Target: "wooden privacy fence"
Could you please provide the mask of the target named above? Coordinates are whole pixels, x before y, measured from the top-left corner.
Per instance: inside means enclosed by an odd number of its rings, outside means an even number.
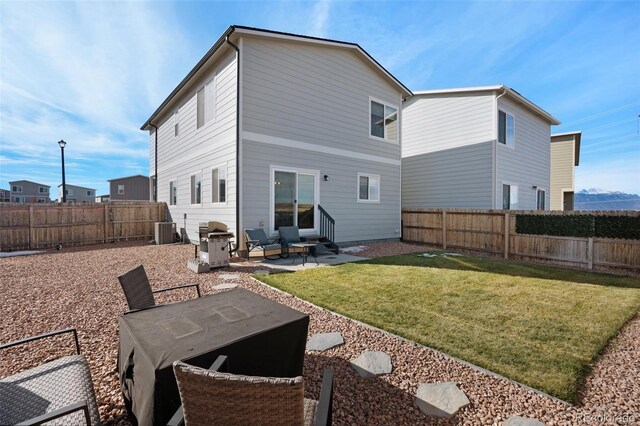
[[[478,210],[446,209],[405,209],[402,213],[404,240],[439,246],[445,249],[462,249],[483,252],[501,256],[507,259],[530,261],[541,261],[561,265],[595,269],[618,268],[640,270],[640,240],[619,239],[591,237],[587,238],[558,236],[516,234],[516,214],[557,215],[579,215],[640,216],[640,212],[593,211],[585,212],[529,211]]]
[[[80,204],[38,204],[0,203],[0,251],[8,251],[26,249],[50,248],[56,243],[69,246],[95,244],[123,240],[148,239],[154,238],[154,223],[165,221],[167,204],[151,202],[114,202],[112,203]]]

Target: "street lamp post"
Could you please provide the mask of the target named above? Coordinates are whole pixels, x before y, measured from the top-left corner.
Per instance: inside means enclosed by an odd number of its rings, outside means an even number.
[[[64,154],[64,149],[66,145],[66,143],[64,140],[60,140],[58,143],[61,149],[62,171],[62,202],[66,204],[66,190],[65,175]]]

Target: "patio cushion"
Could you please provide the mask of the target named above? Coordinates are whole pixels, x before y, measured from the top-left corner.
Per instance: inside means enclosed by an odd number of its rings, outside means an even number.
[[[278,230],[280,239],[285,241],[288,243],[298,243],[302,241],[299,234],[299,230],[297,226],[281,226]]]
[[[254,241],[258,241],[260,245],[267,245],[269,244],[269,240],[263,228],[257,228],[255,229],[245,229],[245,232],[249,240]]]
[[[99,425],[99,414],[89,368],[85,358],[81,355],[74,355],[60,358],[56,360],[5,378],[0,381],[0,424],[15,424],[50,412],[80,401],[86,401],[89,409],[92,425]],[[85,417],[83,411],[78,411],[46,423],[48,425],[86,425]]]

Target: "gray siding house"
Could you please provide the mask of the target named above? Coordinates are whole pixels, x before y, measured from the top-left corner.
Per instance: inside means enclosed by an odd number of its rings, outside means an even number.
[[[9,181],[10,189],[10,201],[20,203],[51,203],[50,194],[50,186],[32,181],[25,180]]]
[[[67,202],[84,203],[90,204],[95,203],[96,190],[92,188],[83,187],[74,185],[66,184],[66,192],[67,190],[66,200]],[[62,202],[62,183],[58,187],[58,202]]]
[[[110,192],[108,201],[128,200],[143,201],[150,201],[150,181],[149,177],[141,175],[135,175],[126,177],[112,179],[108,180],[110,187]]]
[[[550,126],[559,124],[558,120],[514,90],[502,85],[465,88],[421,91],[404,102],[402,124],[402,208],[451,208],[548,210],[550,183]]]
[[[261,227],[270,235],[277,235],[278,226],[297,225],[303,234],[319,235],[321,224],[328,215],[335,220],[335,242],[396,238],[400,236],[401,135],[400,130],[402,100],[412,93],[356,44],[236,26],[231,26],[141,128],[150,132],[150,159],[152,180],[157,183],[157,201],[166,201],[172,219],[182,227],[186,216],[186,232],[191,239],[197,238],[198,222],[214,220],[226,223],[238,236],[243,229]]]

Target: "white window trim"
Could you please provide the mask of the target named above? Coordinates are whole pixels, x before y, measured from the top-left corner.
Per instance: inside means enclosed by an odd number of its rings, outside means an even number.
[[[299,174],[307,174],[315,176],[314,183],[314,229],[300,229],[299,232],[301,236],[316,235],[319,233],[319,212],[318,208],[320,197],[320,186],[319,182],[320,178],[320,171],[318,170],[292,168],[284,166],[270,165],[270,175],[269,184],[270,190],[269,213],[269,228],[267,234],[272,237],[278,235],[278,232],[273,230],[274,228],[274,217],[275,213],[274,208],[274,203],[275,193],[273,183],[275,179],[275,171],[292,172]],[[296,198],[297,196],[297,186],[296,188]]]
[[[537,187],[535,191],[536,193],[535,200],[536,206],[536,210],[538,210],[538,202],[537,204],[538,198],[538,191],[545,191],[545,198],[544,203],[545,201],[545,206],[544,211],[549,210],[550,210],[549,202],[550,200],[550,194],[548,189],[544,187],[538,186]]]
[[[195,92],[196,102],[196,132],[199,132],[217,122],[217,104],[218,94],[216,88],[217,81],[218,77],[218,71],[213,76],[204,83],[202,85],[198,86]],[[206,86],[211,82],[214,86],[213,107],[212,118],[209,122],[205,122],[202,126],[198,127],[197,122],[198,107],[197,102],[198,104],[197,98],[198,92],[202,89],[206,90]],[[206,97],[205,99],[205,106],[206,104]]]
[[[381,195],[381,180],[380,175],[373,174],[367,173],[361,173],[357,173],[356,186],[356,199],[357,203],[364,203],[375,204],[380,203]],[[359,184],[360,186],[360,177],[373,177],[378,179],[378,199],[372,201],[370,191],[370,185],[368,189],[369,195],[369,199],[365,200],[360,199]]]
[[[12,188],[12,192],[21,193],[23,192],[23,187],[19,185],[13,185]],[[13,187],[17,188],[15,189],[17,190],[13,191]]]
[[[86,190],[86,196],[90,196],[88,197],[92,196],[92,190]]]
[[[40,194],[44,194],[48,193],[47,188],[45,187],[39,187],[39,192]]]
[[[174,112],[173,117],[173,135],[174,140],[179,138],[181,133],[179,117],[179,109],[178,109]],[[176,125],[178,130],[177,135],[176,134]]]
[[[125,185],[123,184],[118,184],[117,189],[117,194],[120,195],[124,195],[125,193]],[[120,192],[120,188],[122,187],[122,192]]]
[[[169,191],[169,201],[168,205],[171,206],[177,206],[178,204],[178,199],[177,194],[178,196],[177,185],[178,179],[176,178],[169,180],[169,186],[170,184]],[[172,204],[171,184],[172,183],[175,182],[176,194],[176,203],[174,204]]]
[[[401,117],[400,108],[392,103],[386,102],[377,98],[370,96],[368,104],[367,132],[370,139],[379,141],[383,141],[388,143],[399,144],[400,134],[400,128],[401,124],[400,121]],[[397,119],[398,125],[397,123],[398,128],[397,139],[395,140],[385,138],[381,138],[373,135],[371,135],[371,103],[372,101],[383,105],[391,107],[396,109],[398,117]]]
[[[515,209],[511,209],[511,197],[510,200],[510,206],[509,210],[521,210],[519,205],[520,203],[520,194],[519,187],[520,187],[517,183],[510,181],[502,181],[501,184],[503,189],[503,185],[508,185],[511,187],[515,187],[518,200],[517,202],[518,204]],[[499,209],[503,210],[503,206],[502,201],[503,201],[503,197],[504,196],[500,197],[499,205]]]
[[[229,201],[228,186],[229,188],[228,169],[229,171],[228,163],[222,163],[208,169],[208,174],[211,179],[211,187],[209,193],[211,197],[210,203],[208,203],[212,206],[227,206]],[[225,201],[223,202],[213,201],[213,187],[214,183],[212,178],[212,174],[213,170],[223,168],[224,168],[226,176],[225,181]]]
[[[498,146],[505,147],[512,150],[516,150],[516,144],[517,140],[516,136],[517,124],[516,114],[510,108],[506,108],[499,105],[497,106],[496,121],[495,127],[496,131],[495,137]],[[502,112],[512,116],[514,121],[514,136],[513,145],[508,145],[505,140],[504,144],[499,141],[499,113]],[[506,128],[505,130],[505,138],[506,136]]]
[[[204,174],[203,171],[198,171],[200,172],[195,172],[190,174],[189,181],[189,202],[191,206],[198,206],[202,207],[204,205],[203,198],[204,193],[203,188],[203,178]],[[192,177],[199,175],[200,177],[200,203],[192,203],[191,200],[193,191],[192,184]]]

